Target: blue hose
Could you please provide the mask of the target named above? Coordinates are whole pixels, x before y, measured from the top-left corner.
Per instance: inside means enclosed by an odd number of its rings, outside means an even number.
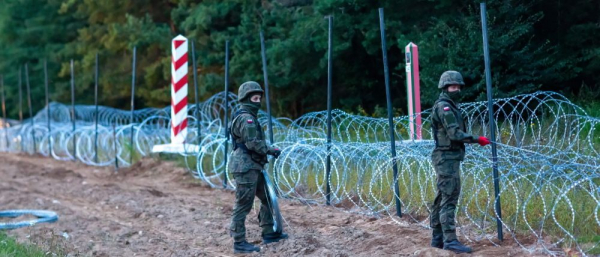
[[[0,230],[4,229],[9,230],[28,226],[32,226],[36,224],[46,222],[50,223],[54,222],[58,220],[58,215],[54,212],[50,211],[36,210],[9,210],[5,211],[0,211],[0,218],[7,217],[11,218],[15,218],[19,216],[28,214],[38,217],[38,219],[29,221],[24,221],[13,223],[0,223]]]

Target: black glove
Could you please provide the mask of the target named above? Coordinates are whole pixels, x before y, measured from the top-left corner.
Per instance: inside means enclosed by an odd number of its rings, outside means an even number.
[[[278,158],[281,153],[281,150],[277,148],[271,148],[270,150],[269,148],[268,154],[272,155],[274,158]]]

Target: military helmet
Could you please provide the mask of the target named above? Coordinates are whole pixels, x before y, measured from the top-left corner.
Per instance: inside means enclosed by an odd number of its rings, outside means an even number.
[[[458,85],[464,86],[465,84],[462,76],[459,72],[455,71],[446,71],[441,75],[440,80],[438,86],[439,89],[442,89],[449,85],[457,84]]]
[[[240,86],[238,90],[238,101],[242,101],[244,99],[248,97],[253,93],[259,93],[264,94],[264,92],[260,85],[256,82],[252,81],[248,81],[240,85]]]

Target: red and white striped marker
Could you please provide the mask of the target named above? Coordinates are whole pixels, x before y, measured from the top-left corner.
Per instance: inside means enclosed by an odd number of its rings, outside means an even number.
[[[418,60],[418,46],[411,42],[405,47],[406,59],[407,90],[408,102],[409,115],[410,137],[411,140],[422,140],[422,121],[421,117],[420,88],[419,65]]]
[[[172,100],[171,107],[171,121],[172,125],[171,136],[171,144],[183,144],[187,135],[187,106],[188,84],[188,79],[187,75],[188,71],[188,40],[184,36],[179,35],[172,40],[172,69],[171,96]]]

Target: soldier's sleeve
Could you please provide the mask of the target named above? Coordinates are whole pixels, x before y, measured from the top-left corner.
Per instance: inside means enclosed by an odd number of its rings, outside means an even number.
[[[267,155],[268,148],[264,139],[258,139],[260,138],[258,134],[260,131],[258,128],[259,124],[254,119],[251,115],[243,115],[239,120],[241,136],[243,139],[247,148],[250,150],[255,152],[261,155]]]
[[[465,143],[474,143],[476,142],[473,136],[460,129],[457,118],[450,105],[446,103],[439,103],[436,109],[437,114],[439,119],[442,123],[447,132],[447,134],[452,141],[459,141]]]

